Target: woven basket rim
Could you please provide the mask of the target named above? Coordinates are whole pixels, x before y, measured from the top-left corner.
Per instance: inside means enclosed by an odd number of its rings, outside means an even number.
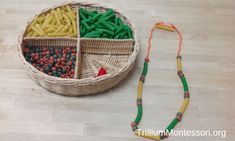
[[[30,74],[36,77],[43,79],[48,82],[52,83],[56,83],[64,85],[93,85],[106,80],[106,79],[110,78],[110,79],[123,72],[128,69],[128,67],[132,65],[135,61],[136,58],[139,51],[139,43],[137,37],[136,28],[131,19],[124,13],[114,8],[112,8],[114,6],[108,6],[108,7],[95,3],[82,2],[72,1],[73,2],[69,2],[58,4],[52,7],[46,8],[39,13],[34,16],[29,20],[19,36],[17,49],[18,55],[23,63],[25,68],[32,73]],[[123,39],[119,40],[111,39],[99,39],[97,40],[119,41],[123,40],[127,41],[130,40],[134,40],[135,44],[134,45],[134,49],[130,56],[129,57],[128,63],[124,66],[117,72],[111,75],[109,74],[97,77],[92,77],[80,79],[68,78],[62,78],[51,76],[40,71],[35,68],[29,63],[26,61],[23,55],[21,45],[22,47],[23,39],[38,39],[47,38],[56,39],[61,38],[76,39],[80,41],[81,40],[85,40],[92,39],[96,40],[98,39],[90,38],[81,38],[78,36],[77,38],[71,37],[24,37],[24,36],[26,29],[35,17],[36,17],[52,9],[59,7],[61,7],[68,4],[71,5],[80,5],[84,6],[89,7],[89,6],[102,8],[106,9],[111,8],[117,13],[126,18],[127,22],[131,25],[132,30],[134,34],[133,39]]]

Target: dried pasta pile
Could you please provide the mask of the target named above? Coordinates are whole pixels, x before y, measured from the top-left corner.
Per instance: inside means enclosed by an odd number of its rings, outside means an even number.
[[[45,14],[38,16],[34,19],[28,27],[26,31],[26,37],[56,37],[61,36],[59,37],[68,36],[72,37],[77,36],[77,33],[76,10],[71,7],[68,5],[65,6],[60,8],[56,8],[51,10]]]

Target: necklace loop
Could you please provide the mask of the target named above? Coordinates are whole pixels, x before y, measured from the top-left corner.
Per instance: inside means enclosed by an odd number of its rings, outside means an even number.
[[[189,101],[190,95],[188,86],[187,81],[184,74],[183,75],[182,64],[182,58],[180,54],[181,51],[182,41],[183,40],[181,32],[178,30],[176,26],[170,23],[166,22],[160,22],[155,24],[153,28],[151,29],[150,34],[148,41],[148,46],[146,56],[144,60],[144,65],[142,73],[140,77],[138,86],[137,95],[137,106],[138,110],[137,115],[135,119],[131,124],[132,129],[137,136],[139,136],[150,139],[158,141],[168,137],[173,128],[177,125],[177,123],[181,121],[184,113],[186,110],[189,103]],[[143,130],[138,128],[138,124],[140,123],[143,113],[142,99],[142,95],[143,85],[145,81],[145,78],[147,74],[148,70],[148,64],[150,60],[149,58],[151,46],[151,42],[153,35],[153,33],[155,29],[159,29],[168,31],[173,32],[177,32],[179,36],[179,42],[176,60],[177,63],[178,75],[181,80],[183,86],[184,92],[184,101],[176,115],[176,116],[167,127],[165,130],[166,132],[163,134],[157,135],[151,134]]]

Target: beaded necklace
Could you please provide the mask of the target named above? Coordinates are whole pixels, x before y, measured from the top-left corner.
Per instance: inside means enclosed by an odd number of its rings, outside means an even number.
[[[159,141],[169,136],[169,134],[172,130],[177,124],[179,122],[182,120],[183,113],[184,113],[189,103],[189,90],[187,82],[185,77],[182,71],[181,55],[180,55],[182,43],[182,35],[180,31],[172,24],[163,22],[159,22],[154,25],[150,32],[150,36],[148,40],[148,44],[147,53],[145,58],[143,70],[139,81],[137,93],[137,104],[138,112],[134,122],[131,123],[132,129],[137,136],[139,136],[150,139]],[[138,128],[138,124],[140,123],[142,116],[143,112],[142,101],[142,94],[143,86],[148,70],[149,57],[150,53],[151,45],[151,40],[155,29],[160,29],[173,32],[175,31],[178,33],[180,41],[179,42],[178,50],[176,59],[177,61],[177,66],[179,78],[180,78],[183,85],[184,93],[184,100],[176,116],[166,128],[164,133],[160,133],[160,135],[157,135],[150,133]]]

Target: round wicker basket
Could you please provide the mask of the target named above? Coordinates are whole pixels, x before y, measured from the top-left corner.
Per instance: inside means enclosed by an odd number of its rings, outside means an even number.
[[[139,50],[139,46],[137,38],[135,26],[133,24],[127,17],[117,10],[112,8],[114,11],[117,17],[121,18],[123,22],[131,27],[133,34],[133,39],[105,39],[85,38],[81,38],[79,34],[77,37],[25,37],[26,29],[30,24],[32,22],[33,18],[28,22],[26,27],[23,31],[19,36],[18,51],[19,56],[24,66],[34,80],[38,83],[43,87],[55,93],[64,95],[73,96],[93,94],[102,92],[117,85],[120,81],[126,77],[128,73],[132,70]],[[75,74],[74,78],[64,78],[54,77],[40,71],[27,62],[24,56],[23,51],[25,44],[29,44],[40,47],[40,46],[49,47],[47,46],[61,47],[72,46],[77,48]],[[68,4],[73,8],[77,8],[84,7],[88,9],[94,9],[102,11],[106,10],[111,7],[106,7],[98,4],[75,2],[71,2],[58,5],[54,7],[43,10],[40,14],[35,16],[35,17],[48,12],[50,9],[55,8],[62,7]],[[107,70],[107,74],[97,77],[96,76],[101,66]],[[77,24],[79,25],[79,14],[77,14]],[[77,26],[78,34],[80,31],[78,26]]]

